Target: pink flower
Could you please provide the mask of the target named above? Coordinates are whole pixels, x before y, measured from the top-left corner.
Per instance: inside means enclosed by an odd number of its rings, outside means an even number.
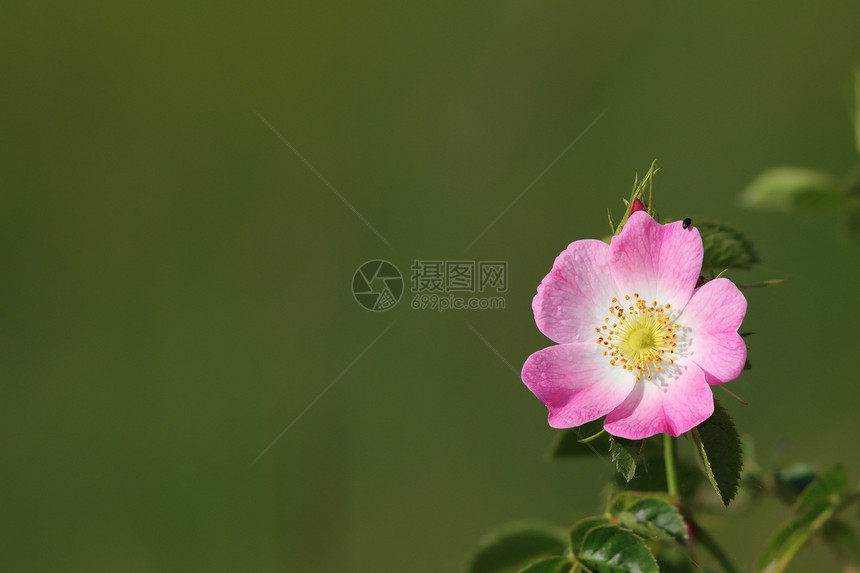
[[[734,283],[720,277],[696,288],[703,261],[703,243],[695,227],[684,229],[680,221],[662,226],[644,211],[632,212],[621,232],[607,244],[597,240],[577,240],[557,257],[550,273],[544,278],[532,303],[538,329],[557,344],[534,353],[526,361],[521,372],[524,383],[548,407],[550,427],[571,428],[605,416],[604,427],[611,435],[638,440],[660,433],[678,436],[711,417],[714,407],[711,386],[737,379],[746,361],[746,346],[738,332],[748,304]]]

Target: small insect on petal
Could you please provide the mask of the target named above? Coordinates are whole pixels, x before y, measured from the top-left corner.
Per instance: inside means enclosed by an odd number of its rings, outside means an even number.
[[[691,226],[692,222],[691,218],[685,218],[682,223],[682,228],[685,229],[689,228]]]

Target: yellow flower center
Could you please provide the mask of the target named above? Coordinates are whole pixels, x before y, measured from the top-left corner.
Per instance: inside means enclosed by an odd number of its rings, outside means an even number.
[[[621,367],[635,375],[637,381],[645,377],[650,380],[660,371],[662,363],[674,364],[673,355],[677,347],[677,329],[670,316],[670,304],[661,305],[655,300],[650,305],[637,294],[633,292],[633,298],[625,294],[623,303],[616,298],[612,298],[612,306],[608,308],[610,316],[606,317],[602,326],[594,328],[599,336],[595,342],[604,347],[604,355],[608,357],[611,365]]]

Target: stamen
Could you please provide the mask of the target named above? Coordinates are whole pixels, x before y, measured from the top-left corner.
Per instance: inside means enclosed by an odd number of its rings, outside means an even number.
[[[677,326],[673,323],[669,313],[670,304],[660,305],[659,301],[653,300],[650,305],[635,291],[632,297],[626,293],[623,298],[630,306],[620,306],[618,297],[613,297],[608,308],[609,316],[604,318],[604,326],[594,328],[599,335],[596,342],[604,348],[603,356],[609,356],[611,366],[620,366],[635,376],[636,381],[643,379],[652,380],[661,370],[660,363],[667,362],[674,365],[674,355],[677,348]]]

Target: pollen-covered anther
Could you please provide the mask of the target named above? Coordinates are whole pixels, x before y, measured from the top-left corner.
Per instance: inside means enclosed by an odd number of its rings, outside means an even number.
[[[594,328],[601,336],[595,341],[604,348],[603,354],[610,357],[610,366],[620,366],[635,376],[636,380],[646,379],[651,381],[661,368],[658,364],[668,361],[669,364],[674,364],[674,360],[665,355],[673,355],[677,346],[677,329],[671,321],[669,314],[670,304],[660,305],[659,301],[653,300],[650,305],[634,291],[632,298],[628,293],[622,297],[632,305],[625,308],[618,304],[618,297],[613,297],[611,301],[612,305],[608,307],[609,315],[618,320],[607,327],[611,320],[609,316],[604,319],[605,326]]]

